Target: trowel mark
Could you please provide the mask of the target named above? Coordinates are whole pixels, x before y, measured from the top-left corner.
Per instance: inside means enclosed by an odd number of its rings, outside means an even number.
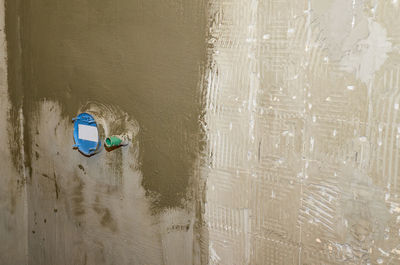
[[[73,205],[73,213],[77,216],[83,215],[86,212],[84,204],[84,197],[83,190],[85,186],[85,184],[81,178],[77,176],[76,175],[74,179],[75,185],[72,194],[71,201],[72,199]]]
[[[350,50],[346,56],[344,56],[340,62],[342,69],[350,73],[355,73],[357,78],[366,84],[373,79],[375,72],[379,70],[388,57],[388,53],[392,51],[392,44],[388,41],[386,28],[370,18],[368,21],[369,36],[365,39],[360,41]]]
[[[54,182],[55,189],[56,199],[60,198],[59,197],[60,188],[59,187],[57,181],[57,177],[55,173],[54,172],[54,177],[51,177],[46,174],[42,174],[42,176]]]
[[[100,224],[104,227],[105,227],[109,228],[112,232],[116,232],[117,230],[117,225],[109,209],[100,205],[100,201],[98,196],[97,196],[94,204],[93,205],[93,210],[101,217],[100,220]]]

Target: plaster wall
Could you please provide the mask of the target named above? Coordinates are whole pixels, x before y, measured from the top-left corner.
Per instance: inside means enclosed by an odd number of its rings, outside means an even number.
[[[200,83],[206,60],[205,36],[206,32],[206,10],[204,1],[77,1],[18,1],[10,0],[5,3],[7,12],[6,25],[9,54],[8,67],[10,71],[8,95],[11,112],[20,114],[10,116],[9,126],[14,129],[9,136],[24,142],[20,145],[8,142],[13,164],[24,167],[27,208],[25,244],[28,252],[28,264],[197,264],[206,259],[206,250],[202,252],[198,207],[197,181],[199,157],[203,144],[203,131],[200,119],[202,109]],[[99,155],[88,158],[73,149],[73,124],[71,119],[83,110],[92,113],[100,126],[102,136],[128,132],[134,140],[129,146],[110,151],[103,150]],[[3,194],[10,201],[13,195],[10,191]],[[17,260],[9,259],[9,264],[22,264]]]
[[[312,0],[302,1],[270,0],[224,1],[213,1],[211,30],[212,58],[208,75],[207,104],[208,154],[210,161],[207,183],[206,220],[209,230],[209,264],[399,264],[399,138],[399,1],[372,1]]]
[[[400,225],[399,147],[400,143],[399,84],[400,3],[395,0],[316,0],[294,1],[285,0],[135,1],[61,1],[39,0],[31,1],[7,0],[8,84],[5,60],[0,61],[1,84],[0,143],[9,147],[0,157],[6,169],[0,180],[0,232],[11,244],[0,247],[0,261],[5,264],[364,264],[398,264],[400,259],[399,233]],[[130,146],[87,158],[72,149],[72,117],[84,110],[96,115],[103,136],[127,130],[135,140]]]
[[[21,135],[14,134],[15,127],[11,126],[10,120],[13,115],[19,117],[15,120],[21,122],[22,117],[22,113],[21,109],[12,109],[8,94],[7,69],[7,52],[5,32],[5,24],[4,1],[0,1],[0,144],[1,148],[0,157],[0,237],[2,241],[0,245],[0,264],[27,264],[28,251],[27,242],[27,226],[28,222],[27,215],[27,211],[26,190],[23,164],[20,160],[16,165],[13,162],[12,156],[24,153],[19,147],[23,146]],[[14,148],[14,154],[9,147],[10,143],[19,148]],[[18,128],[23,125],[19,124]]]

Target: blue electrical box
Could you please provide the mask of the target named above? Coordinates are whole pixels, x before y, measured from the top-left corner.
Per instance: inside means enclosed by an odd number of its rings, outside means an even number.
[[[74,123],[74,131],[73,133],[75,144],[72,146],[77,148],[83,154],[87,156],[93,155],[99,151],[101,146],[101,143],[98,130],[97,124],[93,116],[87,113],[80,113],[77,117],[73,119]]]

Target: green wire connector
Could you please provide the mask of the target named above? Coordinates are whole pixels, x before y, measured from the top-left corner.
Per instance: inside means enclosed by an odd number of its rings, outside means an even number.
[[[129,138],[125,135],[114,135],[106,138],[104,142],[106,148],[111,148],[128,145],[129,141]]]

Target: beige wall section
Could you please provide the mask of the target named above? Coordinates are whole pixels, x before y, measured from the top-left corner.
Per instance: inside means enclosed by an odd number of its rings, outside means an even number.
[[[8,95],[7,74],[7,60],[6,41],[4,31],[4,1],[2,0],[0,2],[0,144],[1,148],[0,157],[0,234],[1,241],[0,248],[0,264],[9,265],[20,265],[27,264],[27,230],[26,199],[25,180],[23,176],[23,168],[15,169],[11,159],[11,154],[9,148],[9,130],[13,130],[8,123],[10,106]]]
[[[206,219],[209,230],[209,264],[400,264],[400,217],[399,150],[400,144],[399,81],[400,5],[399,1],[321,0],[296,1],[282,0],[214,0],[212,7],[213,14],[212,37],[212,65],[208,75],[207,106],[206,120],[209,137],[209,152],[211,168],[208,173]]]

